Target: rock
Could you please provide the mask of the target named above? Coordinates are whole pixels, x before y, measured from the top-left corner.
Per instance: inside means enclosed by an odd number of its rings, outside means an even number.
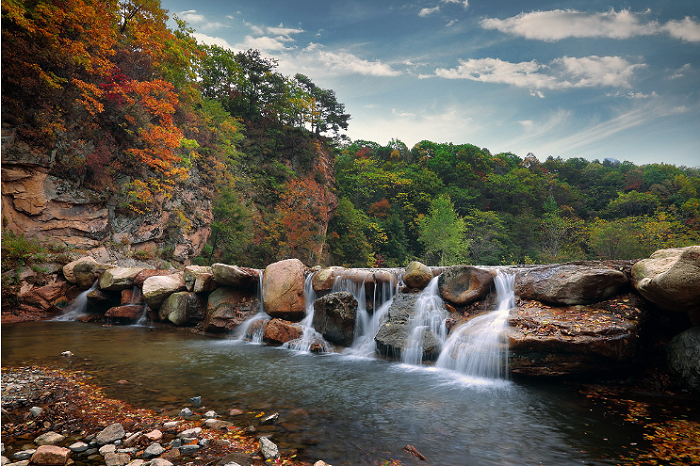
[[[144,450],[143,455],[143,459],[148,459],[159,456],[164,452],[165,452],[165,448],[159,443],[152,443]]]
[[[315,273],[312,280],[312,287],[317,292],[325,292],[331,290],[335,282],[336,277],[340,276],[346,270],[345,267],[335,266],[331,266],[323,269]]]
[[[515,293],[522,299],[542,301],[548,303],[574,305],[596,303],[607,299],[622,292],[629,282],[627,275],[622,271],[599,264],[558,264],[547,266],[538,266],[519,271],[516,276],[515,285]]]
[[[181,432],[176,436],[179,438],[192,438],[196,437],[202,433],[202,428],[200,427],[197,427],[193,428],[187,429]]]
[[[173,463],[165,459],[161,458],[155,458],[150,461],[150,466],[173,466]]]
[[[213,281],[213,275],[211,267],[207,266],[189,266],[184,269],[183,279],[184,279],[187,291],[196,292],[208,292],[213,291],[216,287],[216,282]],[[207,282],[210,289],[205,290],[201,289],[198,291],[194,289],[198,278],[200,279],[200,283]]]
[[[150,441],[158,442],[163,439],[163,435],[161,431],[157,429],[155,429],[143,435]]]
[[[160,457],[161,458],[165,460],[171,461],[175,461],[179,460],[182,455],[181,454],[180,450],[177,448],[171,448],[162,454]]]
[[[279,412],[278,414],[277,412],[265,417],[261,420],[261,425],[271,425],[276,423],[279,418]]]
[[[183,417],[188,418],[186,417],[191,417],[193,414],[192,410],[188,408],[184,408],[180,410],[179,417]]]
[[[35,454],[37,450],[35,449],[29,449],[25,450],[19,451],[13,454],[13,459],[20,461],[27,460],[28,460]]]
[[[30,409],[30,416],[33,417],[37,417],[43,412],[43,408],[35,406]]]
[[[279,451],[277,445],[268,438],[266,437],[261,437],[259,440],[259,450],[265,460],[274,460],[279,458]]]
[[[205,315],[205,303],[202,297],[195,293],[183,291],[184,292],[176,292],[167,297],[159,309],[158,314],[161,321],[168,320],[178,326],[189,325],[193,325],[203,320]]]
[[[644,298],[664,309],[672,311],[697,311],[700,307],[700,246],[690,246],[685,248],[667,249],[657,251],[651,255],[649,259],[641,260],[632,267],[632,279],[634,287]]]
[[[416,301],[419,295],[415,293],[401,293],[396,295],[386,315],[380,323],[380,328],[375,337],[378,351],[382,354],[391,357],[400,358],[402,352],[410,333],[409,321],[414,312]]]
[[[166,276],[155,276],[147,278],[144,282],[142,290],[146,304],[151,308],[155,310],[159,309],[161,305],[167,297],[176,292],[185,290],[185,285],[182,273],[178,273]]]
[[[103,456],[109,453],[115,453],[117,448],[115,444],[106,444],[99,448],[98,453]]]
[[[95,438],[97,445],[101,446],[112,443],[125,437],[125,431],[122,425],[118,423],[115,423],[107,427],[97,434],[96,438]]]
[[[700,391],[700,326],[696,326],[685,331],[674,337],[669,343],[667,347],[667,363],[669,368],[669,372],[680,380],[687,386],[696,391]]]
[[[256,295],[249,291],[239,290],[229,287],[220,287],[209,294],[207,301],[206,314],[204,321],[204,327],[205,331],[215,333],[228,332],[234,329],[249,318],[258,313],[259,305]]]
[[[314,313],[312,325],[328,341],[335,344],[345,346],[351,346],[353,340],[358,303],[351,293],[347,292],[335,292],[322,297],[316,300],[314,304]]]
[[[140,288],[134,286],[133,288],[127,289],[122,290],[120,294],[120,304],[125,305],[144,304],[143,296]]]
[[[151,277],[160,276],[167,276],[172,275],[178,273],[178,271],[174,269],[143,269],[134,279],[133,286],[138,287],[142,287],[145,280]]]
[[[128,268],[116,267],[104,271],[100,277],[99,282],[99,288],[103,290],[118,291],[133,287],[134,279],[145,268],[141,267],[132,267]]]
[[[518,374],[553,376],[621,372],[631,367],[635,359],[643,313],[638,307],[642,301],[630,293],[607,301],[587,306],[571,306],[555,307],[543,306],[536,302],[525,301],[516,309],[510,311],[506,335],[509,342],[509,370]]]
[[[93,257],[86,256],[74,261],[73,261],[63,266],[63,275],[68,282],[83,287],[87,286],[88,287],[95,281],[99,265]],[[78,268],[78,272],[76,275],[76,268]]]
[[[409,288],[424,289],[433,278],[433,274],[431,268],[417,261],[412,261],[406,268],[405,274],[403,278],[404,282]]]
[[[80,453],[84,452],[88,450],[89,446],[86,442],[79,441],[72,444],[68,447],[72,452],[76,453]]]
[[[131,461],[126,465],[129,466],[143,466],[146,461],[142,459],[136,459]]]
[[[137,444],[138,443],[140,443],[140,441],[144,436],[143,432],[139,431],[140,432],[136,432],[129,434],[123,442],[123,446],[130,447]]]
[[[180,452],[184,455],[190,455],[197,452],[200,448],[201,447],[197,444],[185,444],[179,447]]]
[[[40,445],[30,459],[32,464],[43,466],[61,466],[67,463],[69,457],[72,452],[69,449],[53,445]]]
[[[270,265],[265,269],[262,294],[264,309],[271,317],[294,321],[301,321],[305,315],[304,290],[304,272],[305,268],[302,262],[297,259],[288,259]]]
[[[488,294],[492,287],[494,274],[489,270],[471,266],[462,265],[450,267],[439,276],[438,283],[441,297],[445,300],[456,305],[465,305],[483,298]]]
[[[108,453],[104,455],[105,466],[123,466],[131,461],[130,455],[126,453],[122,453],[112,452],[113,453]]]
[[[167,430],[176,429],[180,423],[180,421],[168,421],[170,422],[166,422],[163,424],[163,428]],[[192,414],[190,409],[190,415]]]
[[[208,419],[213,419],[219,416],[217,414],[214,410],[211,410],[204,413],[204,417]]]
[[[113,307],[109,309],[105,312],[105,316],[115,319],[120,319],[127,320],[131,321],[139,319],[143,314],[144,308],[143,304],[135,304],[131,305],[126,305]]]
[[[246,289],[257,288],[259,280],[260,271],[255,269],[224,264],[216,263],[211,266],[211,269],[215,282],[220,285],[229,286],[236,288],[241,288]]]
[[[215,430],[227,430],[234,427],[233,423],[226,421],[214,419],[206,419],[204,424],[207,428]]]
[[[56,445],[64,441],[66,437],[58,433],[50,431],[41,435],[34,440],[34,443],[38,445]]]
[[[333,466],[321,460],[319,460],[315,462],[313,466]]]
[[[298,324],[278,319],[273,319],[268,321],[264,328],[263,339],[267,342],[273,344],[280,345],[302,337],[303,332],[301,328]]]
[[[34,307],[46,311],[53,310],[57,301],[64,298],[68,289],[68,284],[64,281],[54,281],[54,282],[41,286],[29,285],[28,289],[21,290],[17,295],[17,299],[20,304]]]

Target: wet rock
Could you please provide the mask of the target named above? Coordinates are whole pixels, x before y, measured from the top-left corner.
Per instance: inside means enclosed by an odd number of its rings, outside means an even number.
[[[416,300],[419,294],[413,293],[401,293],[396,295],[386,315],[380,323],[380,328],[375,338],[379,352],[384,355],[391,357],[400,357],[410,333],[409,321],[414,312]]]
[[[105,270],[111,266],[100,264],[92,257],[86,256],[74,261],[73,261],[63,266],[63,274],[65,278],[69,283],[78,285],[81,288],[88,288],[94,283],[101,271]]]
[[[217,263],[211,266],[211,269],[215,282],[220,285],[246,289],[252,288],[256,288],[259,281],[260,270],[232,265]]]
[[[672,339],[667,346],[667,362],[670,372],[680,380],[687,386],[696,391],[700,391],[700,326],[696,326],[683,332]]]
[[[43,408],[35,406],[30,409],[30,416],[33,417],[37,417],[44,411]]]
[[[331,266],[323,269],[314,274],[312,281],[312,287],[317,292],[326,292],[331,290],[336,278],[346,270],[345,267],[337,266]]]
[[[101,446],[112,443],[125,437],[125,431],[122,425],[118,423],[114,423],[106,428],[99,432],[95,438],[97,445]]]
[[[204,423],[205,427],[215,430],[226,430],[235,427],[233,423],[226,421],[214,419],[207,419]]]
[[[194,438],[201,434],[203,428],[197,427],[189,429],[188,429],[179,433],[177,436],[179,438]]]
[[[206,412],[205,411],[204,417],[208,419],[213,419],[219,416],[217,414],[215,411],[211,410]]]
[[[179,447],[180,452],[184,455],[190,455],[195,453],[200,450],[200,446],[197,444],[186,444]]]
[[[34,440],[34,443],[38,445],[56,445],[64,441],[66,437],[56,432],[50,431],[41,435]]]
[[[105,312],[105,317],[109,317],[113,319],[120,319],[127,320],[131,321],[139,319],[143,314],[144,308],[143,304],[133,304],[131,305],[126,305],[113,307],[109,309]]]
[[[641,260],[632,267],[632,279],[634,287],[645,298],[663,309],[674,311],[697,311],[700,307],[700,246],[691,246],[686,248],[666,249],[657,251],[651,255],[649,259]]]
[[[267,342],[273,344],[280,345],[302,337],[303,332],[299,324],[294,323],[279,319],[273,319],[268,321],[264,328],[263,339]]]
[[[470,266],[461,265],[448,268],[440,275],[438,285],[441,297],[445,300],[456,305],[464,305],[484,298],[492,288],[494,273],[487,269]]]
[[[279,451],[277,445],[268,438],[266,437],[261,437],[259,440],[259,450],[261,454],[265,460],[274,460],[279,458]]]
[[[159,456],[164,452],[165,452],[165,448],[159,443],[153,443],[146,448],[143,453],[143,458],[148,459]]]
[[[424,289],[433,278],[433,274],[431,268],[417,261],[412,261],[406,268],[405,274],[403,278],[404,282],[409,288]]]
[[[131,267],[127,268],[115,267],[104,271],[100,277],[99,282],[99,288],[103,290],[118,291],[133,287],[134,279],[145,268],[141,267]]]
[[[325,340],[338,345],[347,346],[351,346],[353,341],[358,303],[351,293],[347,292],[336,292],[324,296],[316,300],[314,304],[314,315],[312,324],[316,331],[322,334]]]
[[[191,409],[187,408],[184,408],[180,411],[179,416],[182,417],[186,417],[184,418],[190,417],[194,414],[193,413]]]
[[[77,453],[81,453],[87,451],[89,447],[88,444],[82,441],[79,441],[72,444],[68,447],[72,452]]]
[[[534,300],[555,304],[578,305],[591,304],[605,300],[624,291],[629,282],[627,275],[623,271],[597,263],[585,264],[577,264],[571,263],[546,266],[538,266],[522,270],[517,273],[515,283],[515,294],[523,299]]]
[[[270,265],[265,269],[262,294],[265,311],[272,317],[298,322],[303,319],[305,315],[304,290],[304,274],[305,268],[302,262],[297,259],[288,259]]]
[[[66,464],[71,453],[70,449],[52,445],[41,445],[31,457],[31,463],[42,466],[61,466]]]
[[[205,301],[201,296],[195,293],[183,291],[184,292],[176,292],[167,297],[161,306],[158,312],[161,321],[169,321],[178,326],[189,325],[193,325],[203,320],[205,315]]]
[[[146,304],[153,309],[159,309],[167,297],[176,292],[185,291],[185,283],[181,273],[164,276],[157,276],[149,277],[144,281],[142,290]]]
[[[207,299],[206,316],[204,320],[204,327],[205,331],[214,333],[229,332],[237,327],[249,318],[258,313],[259,305],[256,294],[250,291],[238,290],[231,287],[220,287],[210,293]]]
[[[271,415],[264,417],[261,421],[261,425],[271,425],[276,423],[279,418],[279,413],[276,412]]]
[[[25,450],[19,451],[14,453],[12,457],[13,459],[18,461],[29,460],[32,456],[38,450],[34,449],[27,449],[29,450]]]
[[[138,287],[142,287],[146,279],[151,277],[160,276],[165,276],[172,275],[179,272],[174,269],[143,269],[134,279],[133,286]]]

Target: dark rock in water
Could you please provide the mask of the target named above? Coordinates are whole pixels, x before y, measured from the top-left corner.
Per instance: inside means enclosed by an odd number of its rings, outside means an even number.
[[[206,303],[200,295],[192,292],[177,292],[170,295],[163,303],[159,310],[159,318],[164,321],[168,320],[174,324],[179,326],[196,324],[204,319]]]
[[[132,321],[138,319],[142,316],[144,309],[144,304],[135,304],[133,305],[126,305],[114,307],[110,308],[105,314],[106,317],[117,319],[122,319]]]
[[[470,266],[455,266],[447,269],[440,275],[438,285],[441,297],[445,300],[456,305],[464,305],[483,298],[489,293],[493,284],[493,273],[486,269]]]
[[[265,460],[274,460],[279,458],[279,452],[278,448],[276,444],[266,437],[261,437],[259,440],[259,448],[260,452]]]
[[[254,292],[242,290],[238,290],[230,287],[219,287],[208,296],[206,316],[204,320],[204,327],[205,331],[216,333],[231,331],[258,312],[259,303]]]
[[[700,391],[700,326],[696,326],[683,332],[672,339],[667,348],[667,362],[670,372],[693,390]]]
[[[414,293],[409,294],[403,293],[396,295],[386,315],[380,324],[380,328],[375,338],[379,352],[384,355],[392,357],[400,357],[402,351],[405,346],[410,333],[409,321],[414,311],[416,301],[419,295]]]
[[[328,341],[335,344],[345,346],[350,346],[353,341],[356,318],[358,303],[351,293],[347,292],[335,292],[327,295],[316,300],[314,304],[314,316],[312,326]]]

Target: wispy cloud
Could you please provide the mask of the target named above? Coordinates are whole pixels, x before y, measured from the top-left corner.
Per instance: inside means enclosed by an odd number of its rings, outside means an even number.
[[[425,17],[438,12],[440,11],[440,7],[439,5],[431,8],[423,8],[419,11],[418,15],[422,17]]]
[[[222,28],[227,27],[226,25],[220,22],[208,20],[204,15],[198,13],[197,10],[186,10],[176,14],[177,17],[200,30],[210,30]]]
[[[425,7],[420,10],[418,14],[421,17],[425,17],[441,11],[441,7],[438,3],[435,7]],[[462,5],[466,9],[469,5],[469,0],[440,0],[440,3],[445,4],[455,4]]]
[[[196,32],[191,35],[200,43],[208,45],[215,45],[227,49],[235,49],[235,47],[228,43],[225,39],[211,36],[201,33]]]
[[[666,33],[675,38],[690,42],[700,42],[700,24],[697,20],[687,17],[680,21],[670,21],[663,25],[655,21],[646,20],[647,12],[638,13],[628,10],[588,13],[570,9],[564,10],[558,9],[554,10],[524,13],[505,19],[489,18],[483,19],[480,23],[482,28],[519,36],[529,39],[547,41],[555,41],[567,38],[600,38],[627,39],[637,36],[652,35]]]
[[[329,49],[320,44],[313,43],[306,47],[280,56],[283,61],[289,61],[297,70],[316,76],[328,76],[359,75],[379,77],[393,77],[404,74],[400,71],[396,70],[390,65],[379,60],[369,60],[362,58],[357,55],[345,50],[337,50]]]
[[[633,64],[620,57],[606,57],[591,56],[582,58],[568,57],[558,58],[547,64],[540,64],[536,60],[514,63],[495,58],[461,60],[458,67],[451,69],[440,68],[436,70],[434,76],[450,79],[464,79],[481,82],[506,84],[519,87],[537,90],[542,89],[559,89],[593,87],[628,87],[636,69],[646,65],[640,64]],[[533,95],[544,96],[540,93]]]

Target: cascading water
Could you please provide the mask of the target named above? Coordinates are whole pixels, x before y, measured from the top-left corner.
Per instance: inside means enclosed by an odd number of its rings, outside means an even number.
[[[88,299],[88,294],[98,288],[98,280],[95,280],[92,286],[88,289],[82,292],[64,309],[64,313],[51,320],[58,321],[72,321],[77,319],[87,313]]]
[[[266,321],[270,319],[270,316],[265,312],[263,303],[262,292],[264,274],[260,272],[259,277],[257,293],[258,307],[258,312],[250,318],[237,327],[234,334],[235,339],[242,341],[248,339],[253,343],[258,344],[262,344]],[[256,326],[252,325],[257,322],[260,322]]]
[[[508,347],[502,336],[507,324],[508,313],[515,305],[514,285],[515,275],[502,273],[500,270],[494,280],[496,289],[498,304],[496,310],[476,317],[453,330],[442,351],[435,366],[457,371],[471,377],[490,379],[506,379],[508,372]]]
[[[446,341],[447,335],[447,330],[445,324],[445,320],[448,316],[438,289],[438,277],[434,277],[427,286],[421,293],[416,301],[414,314],[409,321],[410,332],[404,349],[402,353],[402,360],[405,364],[418,365],[422,363],[424,350],[423,346],[425,338],[430,338],[430,332],[441,346]]]
[[[316,352],[329,353],[330,349],[328,344],[320,333],[315,330],[313,326],[314,308],[314,303],[316,300],[316,295],[312,284],[314,273],[307,276],[305,280],[304,291],[306,315],[304,319],[299,323],[302,328],[303,333],[301,338],[290,341],[284,344],[282,347],[306,353],[310,353],[313,346]]]

